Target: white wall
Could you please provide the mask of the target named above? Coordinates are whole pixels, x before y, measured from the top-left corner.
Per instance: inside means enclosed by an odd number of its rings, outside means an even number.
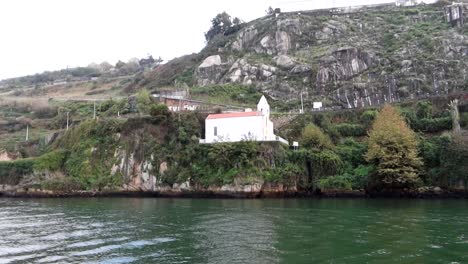
[[[250,117],[238,117],[234,118],[212,119],[207,119],[206,122],[205,133],[206,143],[221,142],[236,142],[244,140],[248,138],[252,140],[265,140],[262,138],[263,134],[263,116],[252,116]],[[214,127],[217,127],[217,136],[214,136]]]
[[[205,143],[224,142],[237,142],[248,139],[258,141],[274,141],[276,137],[273,132],[273,123],[265,116],[252,116],[250,117],[241,117],[217,119],[207,119],[205,129]],[[214,136],[214,127],[217,127],[217,136]]]

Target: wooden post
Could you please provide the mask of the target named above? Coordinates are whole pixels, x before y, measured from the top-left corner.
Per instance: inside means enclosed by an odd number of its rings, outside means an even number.
[[[29,124],[27,124],[26,137],[26,141],[30,140],[29,139]]]

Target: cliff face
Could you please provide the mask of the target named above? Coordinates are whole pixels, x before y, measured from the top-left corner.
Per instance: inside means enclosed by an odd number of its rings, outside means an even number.
[[[194,84],[201,86],[216,84],[236,83],[255,86],[275,99],[290,101],[298,101],[300,92],[304,94],[306,101],[320,100],[332,105],[354,108],[378,105],[387,102],[396,102],[404,99],[437,95],[443,95],[468,89],[467,69],[468,63],[468,37],[466,28],[453,27],[446,20],[443,8],[431,5],[411,7],[392,7],[370,8],[363,10],[326,10],[306,12],[288,13],[264,17],[249,23],[234,35],[223,36],[223,41],[217,40],[209,43],[194,71]]]
[[[33,192],[44,190],[69,193],[79,191],[142,192],[165,192],[170,193],[191,192],[240,193],[279,192],[296,191],[298,184],[296,179],[282,181],[279,173],[287,161],[287,148],[279,143],[244,142],[236,144],[199,145],[199,139],[202,132],[201,124],[206,116],[190,113],[184,113],[179,115],[164,115],[123,120],[114,119],[101,121],[89,120],[68,131],[49,146],[50,151],[42,156],[0,163],[0,192],[28,191]]]

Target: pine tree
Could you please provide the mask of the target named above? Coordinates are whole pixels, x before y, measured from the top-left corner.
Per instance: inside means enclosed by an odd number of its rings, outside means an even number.
[[[374,187],[380,187],[388,189],[393,189],[410,188],[415,187],[420,180],[419,175],[419,170],[422,165],[422,161],[418,156],[417,141],[415,133],[411,130],[397,110],[390,105],[386,105],[380,112],[373,125],[369,137],[369,147],[366,156],[367,161],[373,163],[376,167],[376,173],[371,177],[371,182]]]

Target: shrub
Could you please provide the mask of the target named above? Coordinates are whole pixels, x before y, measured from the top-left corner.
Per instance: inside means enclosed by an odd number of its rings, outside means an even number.
[[[461,113],[460,118],[460,123],[461,127],[466,128],[464,129],[468,129],[468,113]]]
[[[332,148],[333,145],[331,140],[328,135],[325,134],[320,128],[313,124],[309,124],[303,129],[301,139],[301,145],[306,148],[328,149]]]
[[[23,176],[32,173],[34,164],[34,159],[20,159],[22,160],[8,161],[4,161],[0,162],[0,184],[17,185],[21,180]]]
[[[143,89],[139,91],[136,96],[137,100],[137,106],[138,110],[140,113],[145,114],[149,113],[150,108],[152,104],[151,94],[145,89]]]
[[[349,178],[345,176],[331,176],[324,179],[319,180],[319,181],[318,185],[320,189],[329,190],[351,190],[352,188],[352,184]]]
[[[450,117],[442,117],[438,118],[425,118],[417,120],[415,126],[417,131],[419,131],[427,133],[434,133],[441,132],[452,129],[452,118]]]
[[[150,111],[150,115],[153,116],[166,116],[169,114],[169,110],[167,106],[168,105],[162,104],[155,104],[151,106]]]
[[[367,150],[367,145],[358,142],[351,138],[347,138],[343,143],[339,145],[335,148],[335,152],[339,155],[345,164],[346,169],[349,171],[362,164],[366,163],[364,156]]]
[[[365,136],[366,134],[366,130],[362,125],[356,124],[342,123],[334,126],[341,136],[346,137],[358,137]]]
[[[57,114],[57,109],[53,107],[42,107],[35,110],[33,115],[34,117],[39,119],[52,118],[56,116]]]
[[[433,117],[432,116],[432,103],[427,101],[419,101],[416,106],[416,116],[420,119],[427,118],[425,119]]]
[[[353,190],[354,189],[363,189],[367,186],[369,179],[370,175],[371,176],[375,169],[375,167],[371,165],[359,165],[358,167],[354,169],[352,174],[351,181]]]
[[[316,177],[321,177],[340,174],[343,170],[344,164],[339,155],[332,151],[328,150],[324,150],[320,151],[312,150],[313,151],[308,151],[307,156],[308,165],[312,171],[311,170],[311,174]]]
[[[367,110],[361,114],[360,119],[360,120],[362,123],[366,128],[370,128],[371,126],[378,114],[378,111],[374,110]]]
[[[35,159],[34,165],[33,167],[35,171],[57,171],[61,169],[63,167],[65,160],[67,152],[62,150],[57,150],[45,154]]]
[[[424,116],[429,116],[432,111],[430,107],[429,109],[430,104],[419,104],[418,108],[417,113],[410,109],[401,109],[401,113],[404,117],[411,128],[417,131],[428,133],[434,133],[441,132],[452,129],[452,120],[450,116],[444,116],[433,118],[424,118]]]
[[[441,179],[446,185],[454,187],[461,187],[458,185],[463,184],[466,188],[468,185],[468,136],[458,135],[452,135],[450,142],[447,147],[443,149],[443,153],[441,156],[441,163],[443,171],[445,175],[444,178]]]

